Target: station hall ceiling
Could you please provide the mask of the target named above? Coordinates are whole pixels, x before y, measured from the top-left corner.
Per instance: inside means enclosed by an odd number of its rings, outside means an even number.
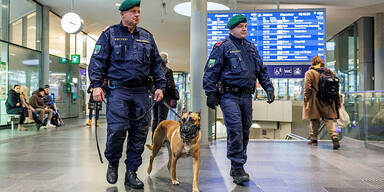
[[[173,9],[175,5],[187,1],[183,0],[165,0],[166,4],[166,10],[162,9],[162,0],[142,0],[141,9],[141,20],[140,25],[152,32],[158,45],[159,51],[165,51],[169,53],[170,59],[170,67],[176,71],[189,71],[189,52],[190,26],[189,17],[178,15]],[[329,39],[362,16],[373,16],[377,13],[384,12],[384,0],[279,0],[280,9],[307,8],[326,8],[326,38]],[[120,22],[118,7],[114,4],[123,2],[120,0],[74,0],[74,12],[78,13],[83,19],[85,24],[84,31],[97,39],[103,29],[110,25],[116,24]],[[226,5],[232,9],[236,7],[240,10],[259,9],[277,9],[277,0],[212,0],[211,2],[220,3]],[[47,6],[56,13],[62,16],[71,10],[71,0],[37,0],[37,2]]]

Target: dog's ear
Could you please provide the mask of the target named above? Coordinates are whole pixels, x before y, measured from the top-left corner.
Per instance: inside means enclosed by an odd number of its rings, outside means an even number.
[[[199,117],[200,120],[201,113],[201,109],[197,112],[196,112]]]

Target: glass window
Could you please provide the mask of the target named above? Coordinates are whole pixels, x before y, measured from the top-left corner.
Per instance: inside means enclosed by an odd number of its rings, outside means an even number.
[[[38,51],[34,51],[13,45],[9,45],[9,76],[8,78],[9,86],[13,86],[15,84],[24,85],[28,87],[31,93],[39,88],[39,73],[41,61],[40,56],[41,55]]]
[[[37,44],[36,37],[36,12],[34,12],[27,16],[27,21],[28,25],[27,30],[27,47],[29,48],[36,49],[36,42]]]
[[[8,41],[8,32],[9,14],[9,1],[0,1],[0,34],[1,34],[0,37],[3,41],[4,40]]]
[[[15,44],[22,45],[22,19],[20,19],[15,21],[10,24],[10,42],[14,43]]]
[[[39,5],[38,5],[32,1],[28,0],[11,0],[10,3],[10,16],[9,23],[10,28],[9,37],[10,35],[9,41],[15,44],[19,45],[33,49],[41,49],[37,46],[40,41],[40,36],[37,32],[37,20],[38,18],[36,12]]]
[[[60,22],[61,20],[59,17],[54,14],[50,12],[49,15],[49,53],[60,57],[66,57],[65,46],[65,37],[66,35],[64,31],[62,30]]]
[[[326,53],[327,63],[327,67],[336,72],[340,80],[340,92],[354,92],[359,90],[359,76],[358,53],[358,42],[357,25],[353,24],[338,34],[332,39],[327,42],[327,49]]]
[[[1,57],[0,66],[0,101],[2,100],[6,100],[8,90],[7,87],[7,81],[8,83],[7,76],[7,69],[8,51],[8,45],[9,44],[0,42],[0,59]]]

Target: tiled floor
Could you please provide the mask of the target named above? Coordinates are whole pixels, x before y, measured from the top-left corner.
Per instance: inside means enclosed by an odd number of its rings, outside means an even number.
[[[344,139],[340,151],[332,151],[330,142],[321,142],[319,147],[312,147],[302,142],[283,142],[251,141],[248,148],[248,161],[245,168],[251,176],[251,181],[245,186],[238,186],[234,184],[229,176],[230,163],[226,158],[226,141],[218,141],[208,146],[202,146],[201,153],[199,187],[201,191],[256,191],[274,192],[285,191],[310,192],[314,191],[325,192],[349,191],[353,192],[376,191],[384,191],[384,153],[368,150],[359,142]],[[0,192],[11,192],[36,191],[43,192],[66,192],[70,191],[91,192],[105,191],[109,192],[136,191],[124,187],[124,154],[121,160],[119,172],[120,177],[116,185],[109,185],[105,179],[106,163],[99,164],[94,137],[94,130],[82,125],[86,120],[68,120],[65,128],[42,131],[32,136],[27,136],[4,140],[0,144]],[[146,172],[150,152],[146,149],[143,155],[143,164],[139,169],[138,175],[145,183],[145,191],[173,191],[177,192],[191,191],[192,175],[192,159],[180,159],[177,168],[177,175],[181,182],[179,186],[172,186],[166,164],[168,159],[166,149],[155,159],[153,172],[149,177]],[[99,136],[102,150],[104,150],[105,138],[105,121],[101,120],[101,125]]]

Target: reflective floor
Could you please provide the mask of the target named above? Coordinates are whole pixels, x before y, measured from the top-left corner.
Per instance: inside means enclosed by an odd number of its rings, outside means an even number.
[[[345,138],[339,151],[333,151],[331,142],[320,142],[319,147],[312,147],[303,142],[287,142],[255,141],[250,142],[248,149],[248,161],[245,168],[251,176],[251,181],[245,186],[238,186],[232,183],[232,179],[229,175],[230,164],[226,157],[226,142],[221,140],[213,143],[209,146],[202,146],[201,153],[199,187],[201,191],[262,191],[269,192],[304,191],[337,192],[341,191],[356,192],[363,192],[384,191],[384,153],[366,149],[362,143]],[[39,133],[0,141],[0,192],[7,192],[56,192],[81,191],[88,192],[106,191],[110,192],[137,191],[192,191],[192,160],[187,158],[178,161],[177,170],[177,175],[181,183],[177,186],[172,186],[166,164],[168,160],[166,149],[163,149],[161,154],[154,160],[154,170],[149,177],[146,172],[149,158],[149,150],[146,149],[143,155],[143,164],[139,169],[138,175],[145,183],[145,190],[133,190],[124,187],[124,174],[125,166],[123,162],[125,155],[121,160],[119,172],[119,179],[116,185],[111,185],[106,182],[105,177],[107,163],[101,164],[98,159],[94,137],[94,130],[84,126],[85,119],[66,120],[66,127],[59,129],[44,130]],[[105,120],[101,120],[102,125],[99,131],[100,142],[102,150],[104,149],[106,131]]]

